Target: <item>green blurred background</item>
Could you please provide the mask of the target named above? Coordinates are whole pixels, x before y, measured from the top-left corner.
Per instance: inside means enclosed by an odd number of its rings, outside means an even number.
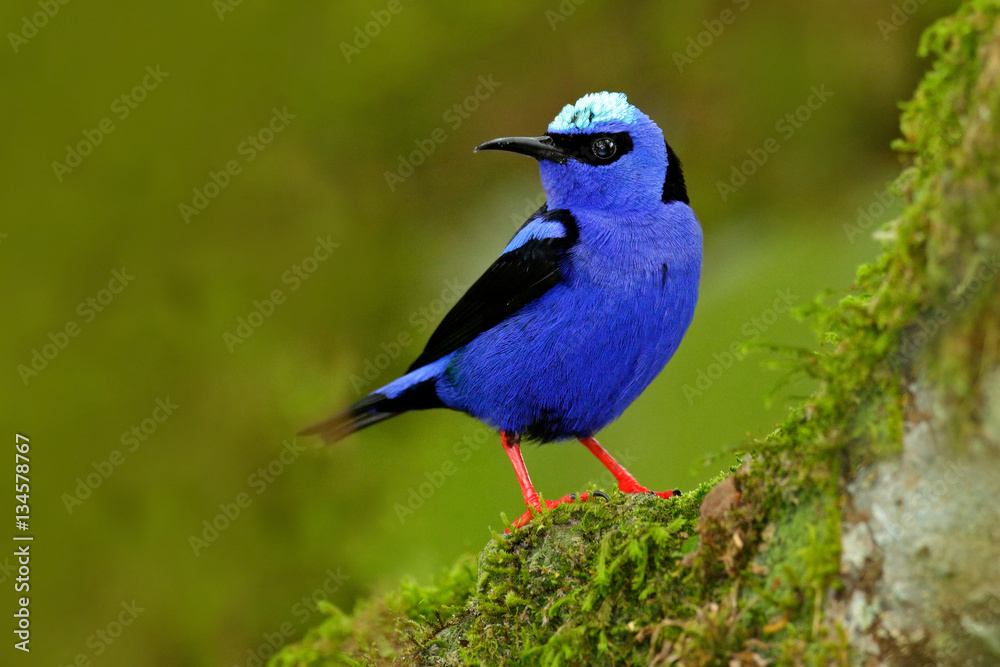
[[[484,542],[522,509],[520,491],[496,437],[465,416],[438,411],[396,419],[331,448],[285,446],[298,429],[355,399],[366,367],[375,387],[405,370],[454,296],[448,290],[474,281],[540,199],[537,169],[529,159],[471,152],[474,145],[497,136],[541,133],[562,106],[591,91],[618,90],[658,122],[684,163],[691,199],[706,232],[701,302],[685,343],[662,376],[600,440],[650,487],[688,489],[729,463],[704,459],[770,430],[808,384],[794,385],[768,407],[763,399],[782,376],[762,368],[769,356],[727,357],[732,345],[755,340],[812,346],[812,333],[774,305],[777,298],[802,304],[824,288],[847,289],[856,266],[877,250],[869,232],[899,207],[883,189],[900,167],[888,144],[897,134],[897,102],[908,97],[926,65],[915,56],[920,31],[957,2],[602,2],[318,2],[52,3],[17,0],[0,8],[7,45],[0,61],[4,137],[0,179],[0,270],[4,278],[2,407],[11,456],[15,431],[32,437],[32,654],[1,648],[3,664],[69,664],[81,655],[96,665],[247,665],[320,619],[309,598],[328,597],[342,607],[409,574],[424,579]],[[541,493],[553,497],[611,482],[584,448],[570,444],[527,449],[526,462]],[[718,188],[771,137],[780,148],[733,192]],[[224,339],[278,288],[284,299],[245,340]],[[407,177],[390,188],[385,176],[434,135],[439,140]],[[5,615],[14,611],[13,577],[6,548],[0,556]],[[801,122],[780,122],[806,104],[815,87],[833,94]],[[67,146],[96,143],[67,173]],[[104,292],[116,269],[134,277],[120,293]],[[337,246],[325,261],[311,262],[320,237]],[[25,371],[46,347],[51,358],[36,375]],[[210,542],[202,521],[225,526]],[[859,207],[873,211],[872,223],[858,225]],[[285,127],[267,135],[276,108]],[[208,204],[186,217],[179,205]],[[79,335],[60,337],[72,321]],[[158,400],[177,405],[167,417]],[[234,160],[236,175],[218,176]]]

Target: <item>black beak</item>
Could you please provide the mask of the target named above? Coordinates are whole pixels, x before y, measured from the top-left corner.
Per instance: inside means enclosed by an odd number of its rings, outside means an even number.
[[[538,160],[548,160],[563,164],[567,162],[569,157],[566,153],[556,146],[550,137],[545,135],[538,137],[508,137],[495,139],[481,144],[475,148],[476,152],[484,150],[503,150],[518,153],[532,157]]]

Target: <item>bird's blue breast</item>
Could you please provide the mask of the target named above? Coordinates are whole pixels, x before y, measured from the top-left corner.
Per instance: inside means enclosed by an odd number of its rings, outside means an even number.
[[[658,203],[653,210],[612,216],[605,212],[572,211],[579,236],[562,261],[560,281],[541,296],[453,353],[436,389],[444,404],[466,412],[494,427],[544,442],[591,435],[618,417],[663,368],[677,348],[692,319],[698,292],[701,258],[701,231],[690,207],[680,202]],[[515,237],[508,249],[524,240]],[[545,232],[521,232],[522,237]]]

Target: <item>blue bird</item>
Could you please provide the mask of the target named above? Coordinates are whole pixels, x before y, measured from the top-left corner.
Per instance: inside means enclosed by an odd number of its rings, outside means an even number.
[[[688,200],[681,164],[658,126],[618,92],[589,94],[562,109],[542,137],[505,137],[481,144],[476,150],[505,150],[536,158],[547,201],[516,233],[500,255],[447,314],[407,373],[329,418],[302,431],[333,442],[363,428],[408,411],[443,407],[464,412],[497,430],[516,473],[528,510],[513,526],[523,526],[543,507],[528,475],[519,447],[522,439],[545,443],[578,438],[612,473],[624,493],[648,492],[592,436],[620,415],[656,377],[676,351],[692,319],[697,299],[702,257],[702,232]],[[570,495],[545,504],[550,508],[576,499]],[[671,497],[680,491],[665,491],[656,495]]]

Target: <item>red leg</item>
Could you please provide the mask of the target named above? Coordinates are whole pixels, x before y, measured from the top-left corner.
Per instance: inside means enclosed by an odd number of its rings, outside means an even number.
[[[520,485],[525,504],[541,513],[542,509],[540,499],[532,484],[521,454],[518,437],[505,432],[501,432],[502,444],[511,462]]]
[[[527,471],[520,451],[519,440],[517,436],[502,431],[501,435],[503,447],[511,462],[520,485],[524,501],[529,508],[523,515],[512,524],[515,529],[520,528],[529,523],[535,513],[541,514],[543,510],[541,502],[537,493],[534,489]],[[577,494],[569,494],[557,501],[546,501],[545,505],[549,510],[565,502],[575,502]],[[589,494],[585,492],[579,495],[579,500],[584,501],[589,500]],[[504,531],[509,533],[510,529]]]
[[[578,439],[612,474],[618,482],[619,490],[624,493],[647,493],[651,491],[638,483],[636,479],[623,467],[592,437]],[[663,498],[668,498],[681,495],[679,491],[656,492],[655,494]]]

